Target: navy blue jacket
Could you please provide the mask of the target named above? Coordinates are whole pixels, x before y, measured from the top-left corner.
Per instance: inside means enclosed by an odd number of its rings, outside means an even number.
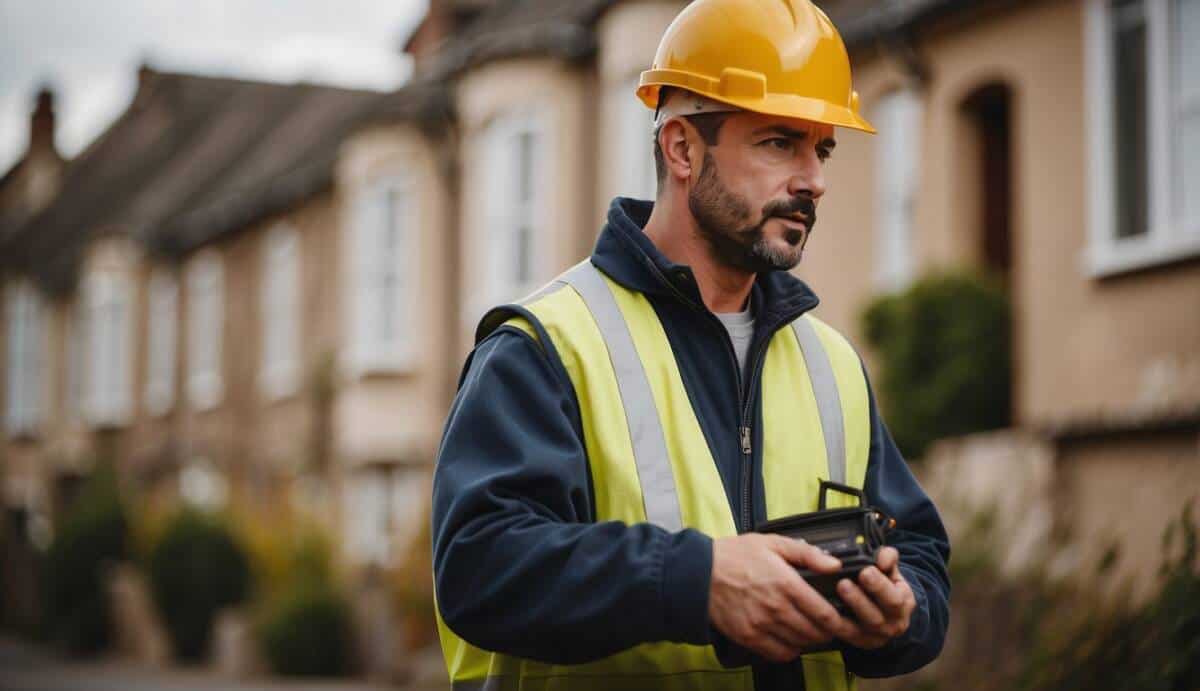
[[[573,387],[557,357],[517,328],[502,327],[479,343],[467,361],[444,431],[433,486],[434,569],[439,610],[450,628],[477,647],[549,663],[568,664],[592,661],[644,642],[665,641],[716,645],[723,661],[755,663],[756,689],[797,687],[796,666],[769,665],[730,643],[711,626],[706,613],[712,562],[711,538],[690,528],[673,534],[653,525],[595,521],[591,480]],[[620,197],[614,201],[592,257],[594,264],[615,280],[646,295],[663,324],[687,390],[719,470],[740,533],[766,520],[760,454],[762,429],[760,368],[752,365],[753,376],[744,382],[725,328],[705,307],[689,268],[668,261],[642,231],[653,205]],[[895,518],[899,527],[888,540],[901,552],[901,571],[915,592],[917,607],[907,633],[877,651],[842,648],[849,671],[868,678],[909,672],[931,661],[941,649],[948,623],[948,538],[934,506],[915,480],[879,416],[872,396],[870,454],[864,490],[870,502]],[[818,304],[817,298],[802,281],[783,271],[760,274],[750,295],[756,324],[749,360],[760,364],[772,334]],[[743,463],[738,429],[748,422],[753,436],[751,464]]]

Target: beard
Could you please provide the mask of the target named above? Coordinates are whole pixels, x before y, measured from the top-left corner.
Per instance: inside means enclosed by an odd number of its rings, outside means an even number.
[[[706,240],[715,259],[728,267],[752,273],[760,273],[775,270],[790,270],[800,262],[804,247],[816,221],[815,205],[811,196],[806,193],[789,200],[773,200],[764,205],[759,218],[755,222],[748,202],[743,197],[728,189],[719,178],[714,160],[710,152],[706,152],[700,177],[696,185],[689,193],[688,204],[702,236]],[[788,246],[780,247],[773,246],[764,235],[764,225],[774,217],[786,218],[798,212],[805,214],[807,232],[786,227],[782,237]]]

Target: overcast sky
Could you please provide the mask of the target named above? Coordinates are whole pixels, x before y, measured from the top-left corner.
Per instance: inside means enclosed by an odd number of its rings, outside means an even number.
[[[49,83],[56,92],[57,142],[62,154],[73,157],[128,105],[136,86],[136,69],[144,60],[157,69],[290,82],[300,79],[351,87],[386,89],[397,87],[408,75],[409,65],[399,52],[400,41],[411,31],[425,11],[428,0],[0,0],[0,175],[22,155],[28,138],[28,119],[39,84]]]

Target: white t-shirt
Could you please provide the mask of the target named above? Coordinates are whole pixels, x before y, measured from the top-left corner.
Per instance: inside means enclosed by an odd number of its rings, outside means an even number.
[[[749,375],[747,371],[747,357],[754,330],[754,319],[750,309],[739,312],[731,313],[716,313],[717,317],[726,328],[737,357],[739,367],[744,377]]]

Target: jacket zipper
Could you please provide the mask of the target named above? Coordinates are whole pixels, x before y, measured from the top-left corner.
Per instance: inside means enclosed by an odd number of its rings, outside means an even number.
[[[754,391],[755,384],[759,377],[766,350],[761,343],[759,348],[755,353],[755,359],[752,369],[748,387],[742,405],[741,435],[743,460],[742,495],[742,523],[743,529],[739,532],[748,532],[753,529],[752,496],[752,429],[750,424],[751,406],[753,398],[750,394]],[[764,342],[769,345],[770,337]],[[740,399],[743,393],[739,392]]]
[[[741,415],[739,432],[742,452],[741,503],[740,520],[735,517],[739,534],[753,530],[752,483],[752,429],[750,423],[751,404],[753,399],[750,393],[760,373],[765,349],[761,347],[754,353],[755,359],[748,387],[743,389],[742,375],[733,346],[729,341],[727,332],[719,320],[706,309],[702,309],[673,285],[652,262],[646,262],[649,268],[683,303],[704,317],[705,321],[718,330],[721,335],[732,364],[738,395],[738,405]]]

